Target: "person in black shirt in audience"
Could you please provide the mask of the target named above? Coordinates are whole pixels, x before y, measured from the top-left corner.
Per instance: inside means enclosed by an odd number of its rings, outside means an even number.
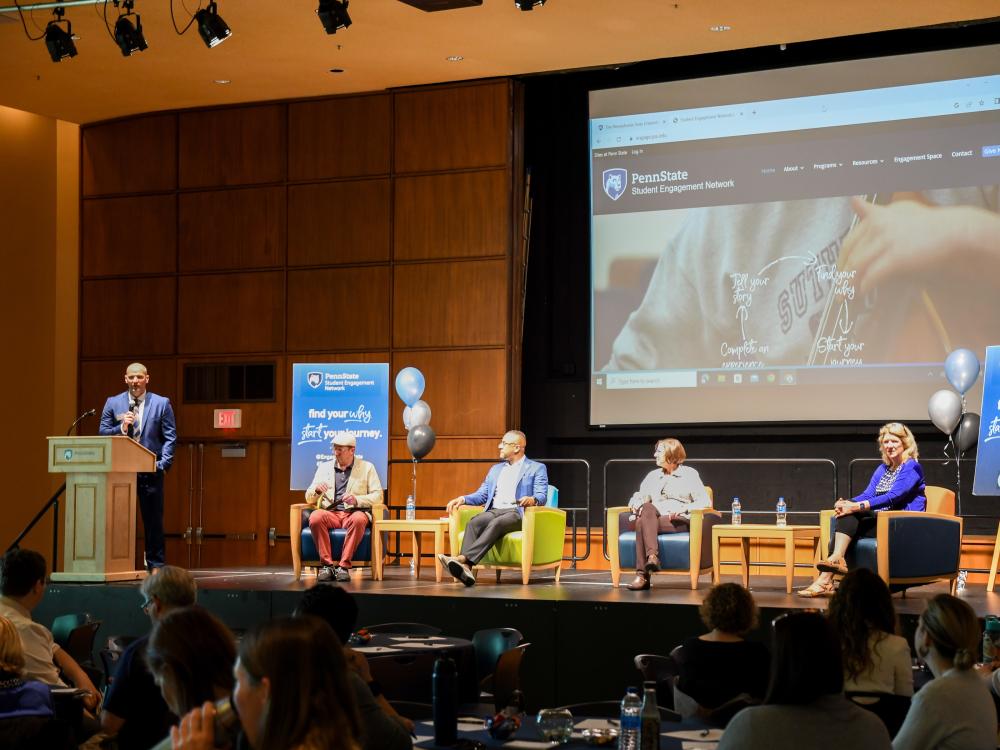
[[[295,611],[296,616],[315,616],[325,621],[333,630],[342,644],[346,661],[352,673],[349,677],[358,705],[361,722],[363,748],[374,750],[408,750],[412,745],[410,734],[413,729],[413,722],[397,713],[382,694],[381,686],[373,680],[367,660],[364,655],[350,648],[347,644],[356,624],[358,609],[353,597],[346,589],[331,583],[318,583],[304,593]]]
[[[107,694],[100,719],[102,730],[109,735],[116,735],[118,750],[146,750],[165,736],[177,719],[166,705],[145,661],[145,655],[149,638],[147,634],[131,643],[122,654]],[[181,568],[167,565],[160,568],[158,574],[144,579],[140,591],[143,598],[142,610],[154,624],[173,610],[195,604],[196,588],[194,579],[189,572]]]
[[[770,655],[764,644],[745,641],[744,636],[757,625],[758,611],[752,595],[741,585],[734,583],[723,583],[712,588],[700,607],[700,615],[709,632],[703,635],[686,639],[675,655],[679,668],[677,709],[684,715],[698,714],[698,708],[712,710],[741,695],[757,702],[763,699],[767,689],[770,669]],[[697,707],[683,705],[685,695],[695,702]]]

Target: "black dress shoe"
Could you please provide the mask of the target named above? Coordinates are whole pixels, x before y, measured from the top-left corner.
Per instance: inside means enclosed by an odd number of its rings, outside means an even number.
[[[660,572],[660,566],[659,559],[657,554],[650,554],[647,558],[645,566],[645,571],[648,576],[653,573]]]
[[[650,589],[650,583],[649,578],[643,575],[639,575],[637,574],[633,581],[627,585],[627,589],[634,591]]]

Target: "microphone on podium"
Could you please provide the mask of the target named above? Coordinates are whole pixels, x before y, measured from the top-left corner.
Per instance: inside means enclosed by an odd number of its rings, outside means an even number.
[[[96,409],[92,408],[83,413],[77,418],[75,419],[66,432],[66,435],[69,436],[79,423],[84,419],[88,417],[96,414]]]

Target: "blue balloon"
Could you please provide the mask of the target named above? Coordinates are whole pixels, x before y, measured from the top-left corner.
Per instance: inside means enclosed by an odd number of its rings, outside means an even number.
[[[405,367],[396,375],[395,384],[396,391],[401,400],[408,406],[413,406],[422,396],[425,386],[425,380],[423,375],[416,367]]]
[[[947,356],[944,365],[946,376],[949,382],[960,394],[964,395],[972,386],[978,377],[980,370],[980,364],[975,354],[970,349],[956,349]]]

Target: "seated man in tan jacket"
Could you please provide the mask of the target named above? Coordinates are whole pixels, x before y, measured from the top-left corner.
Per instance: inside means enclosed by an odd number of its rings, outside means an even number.
[[[370,508],[383,500],[382,487],[377,472],[371,463],[355,457],[356,440],[354,435],[343,431],[335,434],[333,440],[334,459],[320,464],[305,494],[307,502],[317,507],[309,516],[309,526],[323,566],[318,575],[318,581],[334,580],[344,582],[350,581],[349,571],[353,555],[364,534],[365,529],[371,522]],[[329,533],[329,529],[345,528],[346,534],[339,561],[333,561]]]

